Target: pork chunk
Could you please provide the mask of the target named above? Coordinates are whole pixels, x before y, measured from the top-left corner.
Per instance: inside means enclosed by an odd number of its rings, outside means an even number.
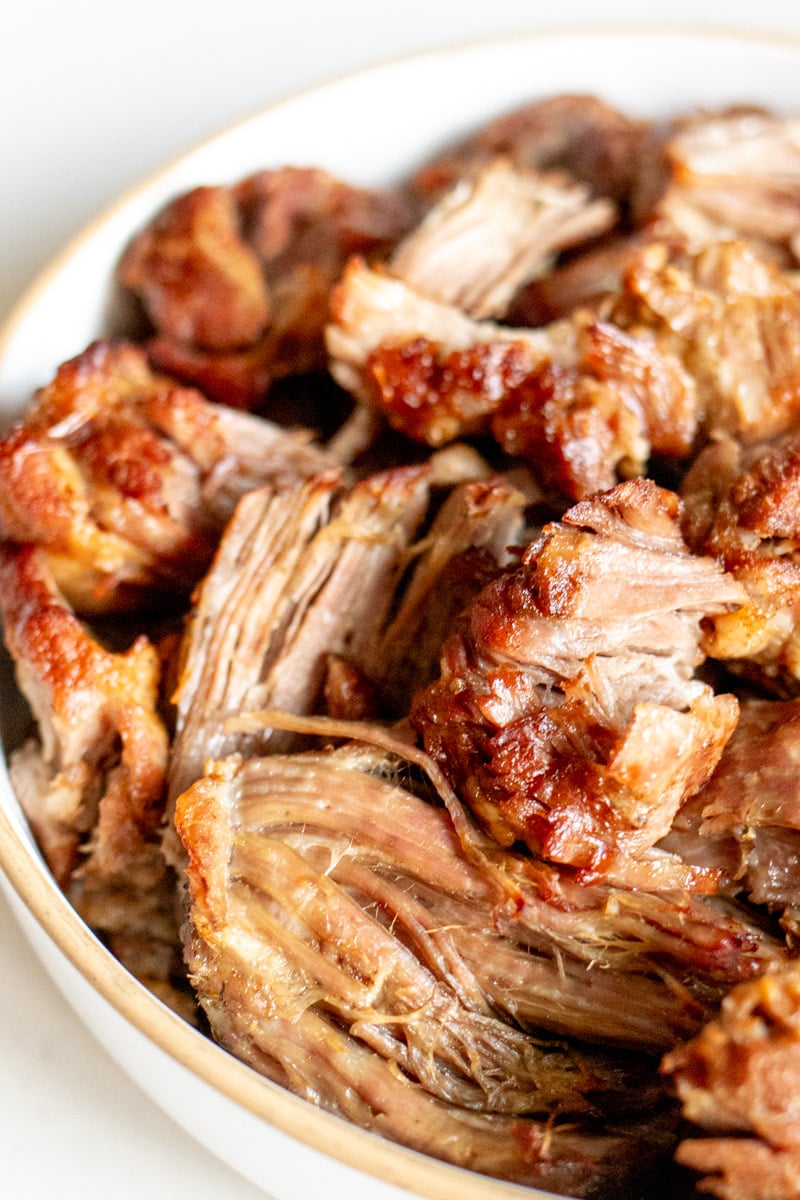
[[[56,587],[42,550],[7,542],[0,547],[0,612],[19,687],[29,703],[39,731],[10,754],[10,778],[51,871],[80,914],[139,979],[158,992],[166,1002],[188,1015],[194,1007],[180,991],[182,967],[178,951],[181,914],[176,880],[161,851],[161,837],[166,795],[168,735],[158,712],[159,659],[155,647],[141,635],[124,652],[107,650],[76,617]]]
[[[714,555],[747,591],[747,602],[735,613],[721,614],[710,622],[705,641],[706,651],[776,695],[795,696],[800,688],[800,640],[797,629],[800,618],[800,506],[800,436],[794,431],[747,448],[731,437],[719,437],[700,454],[683,481],[682,492],[686,507],[685,527],[689,543],[699,552]]]
[[[624,202],[634,182],[641,141],[646,132],[647,124],[632,120],[597,97],[577,94],[562,94],[538,100],[497,117],[457,146],[425,165],[415,178],[416,186],[425,195],[436,195],[455,180],[471,175],[498,155],[506,156],[517,166],[540,171],[560,168],[589,187],[594,195]]]
[[[677,358],[694,381],[697,391],[698,419],[705,437],[727,432],[747,444],[785,432],[795,423],[800,412],[800,369],[795,352],[800,326],[800,296],[786,275],[743,241],[716,242],[693,252],[656,242],[642,250],[625,272],[621,293],[612,310],[611,319],[634,336],[651,336],[660,350]]]
[[[329,291],[350,254],[384,257],[413,223],[416,209],[398,192],[352,188],[321,170],[289,167],[259,173],[229,187],[199,188],[176,198],[136,236],[124,255],[119,272],[122,284],[140,298],[155,330],[147,348],[154,366],[202,389],[213,401],[251,410],[263,399],[276,379],[325,367],[322,331],[326,320]]]
[[[41,546],[59,587],[79,613],[97,614],[152,606],[171,594],[185,599],[210,561],[220,533],[241,494],[267,479],[279,485],[325,467],[330,462],[305,431],[288,432],[248,414],[239,414],[209,403],[197,392],[151,372],[142,350],[129,344],[97,343],[59,368],[54,379],[34,397],[23,419],[0,439],[0,532],[4,537]]]
[[[579,868],[588,876],[621,873],[667,834],[680,807],[709,778],[736,723],[738,706],[733,696],[717,696],[692,676],[702,661],[700,619],[742,602],[742,589],[711,560],[690,556],[679,534],[677,498],[647,481],[635,481],[573,507],[525,551],[520,568],[506,572],[473,601],[464,631],[453,636],[443,649],[441,678],[416,699],[411,721],[464,800],[506,845],[520,837],[538,854]]]
[[[687,1119],[700,1126],[707,1137],[686,1139],[679,1148],[678,1160],[704,1176],[701,1187],[725,1200],[785,1200],[796,1195],[800,1171],[800,1117],[796,1100],[800,1070],[800,974],[795,962],[734,989],[724,1001],[721,1014],[692,1041],[666,1055],[662,1068],[672,1076]]]
[[[507,453],[530,462],[549,487],[577,499],[613,485],[619,478],[642,473],[652,449],[669,455],[686,455],[693,443],[698,423],[694,383],[674,355],[661,353],[650,335],[634,337],[612,324],[581,315],[538,330],[505,328],[488,321],[473,321],[454,306],[430,300],[400,280],[353,260],[334,293],[327,339],[333,376],[358,399],[384,413],[391,425],[413,438],[437,447],[457,437],[491,433]]]
[[[670,1119],[639,1060],[577,1047],[525,1030],[496,1009],[484,990],[491,975],[489,956],[522,981],[547,966],[491,931],[491,912],[502,897],[502,869],[489,876],[468,862],[446,815],[393,781],[392,762],[362,746],[348,745],[336,752],[216,762],[178,802],[176,820],[188,854],[192,920],[187,952],[190,972],[217,1036],[239,1057],[302,1096],[385,1136],[484,1173],[575,1194],[618,1193],[621,1186],[659,1147],[662,1153],[671,1140]],[[643,1142],[629,1140],[626,1112],[646,1113]],[[599,1104],[613,1132],[598,1136],[592,1116]],[[443,920],[451,902],[464,920]],[[563,990],[581,993],[578,974]],[[546,1123],[548,1148],[539,1140]]]
[[[473,180],[463,180],[448,192],[394,251],[389,264],[392,273],[429,298],[458,307],[477,319],[502,317],[522,283],[545,272],[557,251],[603,234],[614,222],[615,208],[608,201],[592,199],[586,188],[565,177],[520,170],[504,159],[496,159]]]

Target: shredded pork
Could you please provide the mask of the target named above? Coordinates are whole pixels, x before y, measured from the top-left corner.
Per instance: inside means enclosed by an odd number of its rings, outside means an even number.
[[[692,1182],[726,1200],[794,1200],[800,1193],[795,1105],[798,1013],[798,680],[800,419],[797,120],[747,107],[634,120],[595,97],[564,94],[498,116],[388,190],[356,188],[316,168],[289,166],[177,196],[130,241],[117,275],[136,324],[67,361],[0,440],[0,615],[30,723],[9,756],[13,784],[52,872],[80,913],[131,971],[169,1004],[204,1023],[233,1054],[315,1104],[415,1149],[508,1181],[596,1199],[687,1194]]]

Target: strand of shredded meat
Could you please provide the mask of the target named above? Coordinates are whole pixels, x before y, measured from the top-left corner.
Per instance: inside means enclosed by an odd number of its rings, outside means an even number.
[[[587,188],[566,176],[525,171],[515,167],[506,158],[495,159],[473,179],[463,179],[447,192],[395,249],[388,264],[391,272],[426,297],[453,305],[478,319],[502,317],[523,282],[545,272],[555,252],[603,234],[615,221],[615,207],[606,200],[592,199]]]

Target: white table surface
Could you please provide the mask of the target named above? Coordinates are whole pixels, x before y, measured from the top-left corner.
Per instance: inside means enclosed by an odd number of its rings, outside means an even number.
[[[595,0],[562,0],[556,5],[527,0],[478,5],[467,0],[368,0],[307,0],[296,4],[263,0],[139,0],[125,6],[113,0],[0,0],[0,318],[58,248],[118,195],[178,153],[231,122],[306,84],[421,48],[537,26],[624,21],[688,23],[800,31],[800,11],[791,0],[764,0],[758,5],[725,0],[604,0],[601,11]],[[11,1200],[173,1197],[200,1200],[256,1200],[264,1195],[211,1157],[157,1109],[108,1059],[61,997],[32,954],[4,900],[0,896],[0,944],[3,966],[0,1004],[0,1191]]]

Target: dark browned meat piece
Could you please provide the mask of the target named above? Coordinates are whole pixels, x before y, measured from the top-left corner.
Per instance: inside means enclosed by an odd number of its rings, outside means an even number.
[[[457,437],[491,432],[506,452],[529,460],[549,486],[576,499],[613,485],[619,477],[642,473],[651,448],[666,454],[684,456],[692,445],[698,424],[694,383],[673,354],[662,354],[650,334],[636,338],[610,324],[581,316],[538,330],[513,329],[471,320],[455,307],[431,301],[399,280],[353,260],[334,293],[327,337],[334,377],[358,399],[381,410],[396,429],[436,447]]]
[[[685,527],[689,543],[699,552],[714,555],[744,587],[748,599],[738,612],[720,615],[711,622],[704,642],[707,654],[720,659],[778,695],[796,695],[800,686],[800,551],[800,435],[793,432],[774,440],[746,448],[729,436],[717,439],[702,452],[682,482],[682,491],[686,509]]]
[[[796,1100],[800,1078],[800,971],[795,963],[734,989],[723,1003],[721,1014],[688,1044],[667,1054],[662,1068],[672,1076],[687,1117],[711,1136],[682,1142],[677,1159],[704,1176],[701,1187],[725,1200],[794,1200],[800,1186],[800,1128]]]
[[[260,336],[270,317],[270,298],[257,253],[242,239],[239,217],[233,197],[228,187],[201,187],[172,201],[130,245],[119,268],[121,282],[140,296],[153,325],[166,337],[214,352],[231,351],[251,344]]]
[[[5,542],[0,549],[0,602],[6,643],[15,665],[17,680],[39,724],[41,746],[19,752],[30,785],[20,790],[34,802],[29,815],[59,882],[65,883],[78,864],[78,846],[93,829],[91,855],[83,867],[105,874],[121,873],[138,854],[150,855],[162,819],[168,736],[157,714],[159,663],[155,648],[142,636],[123,655],[106,651],[77,619],[52,580],[44,554],[34,547]]]
[[[561,168],[588,186],[594,194],[620,201],[626,198],[634,181],[640,143],[647,127],[592,96],[563,94],[537,101],[496,118],[461,144],[425,166],[416,176],[416,186],[424,195],[435,195],[458,179],[473,174],[490,160],[500,155],[507,156],[516,166],[540,171]]]
[[[417,698],[411,720],[463,799],[505,845],[519,837],[544,857],[578,867],[587,878],[608,874],[622,880],[668,831],[679,808],[709,777],[736,722],[738,707],[733,696],[715,696],[692,675],[702,661],[700,620],[742,602],[742,589],[711,559],[690,556],[679,534],[677,498],[647,481],[635,481],[573,508],[526,550],[520,566],[488,586],[471,606],[465,631],[452,637],[443,650],[441,678]],[[688,872],[685,884],[702,887],[702,872]],[[686,868],[677,859],[672,886]]]
[[[54,379],[34,397],[23,419],[0,440],[0,532],[5,537],[36,544],[44,550],[59,587],[78,611],[88,614],[154,606],[160,596],[187,596],[209,563],[222,528],[241,493],[269,480],[279,486],[323,468],[330,461],[305,431],[288,432],[255,417],[210,404],[198,392],[151,373],[141,348],[100,342],[60,367]]]
[[[153,363],[160,369],[201,388],[211,399],[240,408],[252,408],[262,399],[275,379],[325,367],[322,333],[327,315],[329,293],[350,254],[384,257],[415,221],[415,208],[397,192],[354,189],[319,169],[286,168],[259,173],[232,187],[199,188],[175,199],[130,245],[120,265],[120,281],[142,299],[156,332],[148,347]]]
[[[320,271],[331,283],[351,255],[385,256],[410,229],[418,214],[408,200],[398,191],[361,189],[350,185],[317,168],[286,167],[276,170],[259,172],[237,184],[233,190],[240,213],[245,237],[265,266],[268,278],[282,279],[296,269],[306,265]]]

